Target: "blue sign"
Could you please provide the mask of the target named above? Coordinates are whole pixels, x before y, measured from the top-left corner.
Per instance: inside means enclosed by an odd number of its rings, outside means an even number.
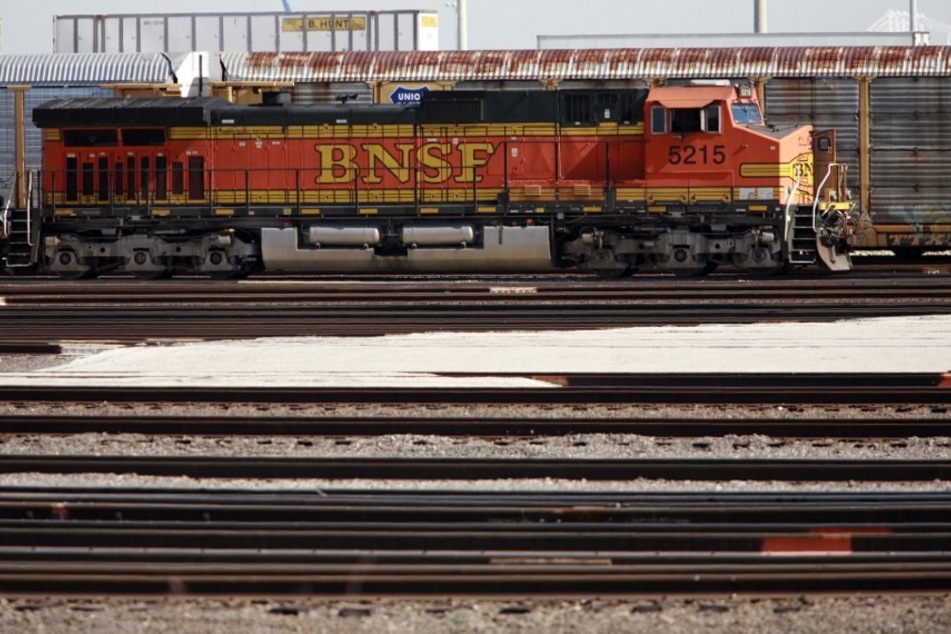
[[[399,85],[390,95],[390,99],[392,103],[400,105],[418,107],[421,103],[424,93],[429,91],[429,87],[411,88],[407,88]]]

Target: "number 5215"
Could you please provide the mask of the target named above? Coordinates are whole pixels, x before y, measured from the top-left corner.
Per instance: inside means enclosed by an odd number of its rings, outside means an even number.
[[[704,164],[710,163],[719,165],[725,162],[725,146],[721,145],[715,145],[711,146],[705,145],[698,146],[692,145],[673,145],[669,147],[668,162],[671,164],[685,164],[689,165]]]

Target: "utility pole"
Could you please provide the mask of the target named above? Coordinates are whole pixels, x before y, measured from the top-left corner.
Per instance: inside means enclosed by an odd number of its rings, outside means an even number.
[[[755,0],[754,9],[754,33],[767,33],[767,0]]]

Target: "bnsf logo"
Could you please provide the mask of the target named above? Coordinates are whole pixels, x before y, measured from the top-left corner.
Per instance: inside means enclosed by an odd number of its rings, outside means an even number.
[[[317,153],[320,173],[315,180],[316,184],[328,184],[351,183],[358,179],[364,184],[380,184],[388,174],[400,183],[409,183],[415,170],[420,183],[443,183],[449,181],[460,183],[479,183],[484,177],[476,172],[477,168],[486,166],[498,148],[490,142],[462,142],[455,144],[447,142],[429,142],[424,144],[396,143],[391,146],[365,143],[357,145],[317,144],[313,147]]]

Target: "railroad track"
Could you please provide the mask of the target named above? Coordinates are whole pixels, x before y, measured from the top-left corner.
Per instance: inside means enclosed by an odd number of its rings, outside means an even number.
[[[686,593],[753,593],[948,591],[951,579],[951,498],[946,494],[632,494],[471,491],[463,492],[323,491],[318,494],[275,491],[146,491],[0,488],[0,592],[6,595],[135,595],[298,594],[336,596],[611,595]]]
[[[658,437],[693,437],[760,434],[774,437],[795,438],[860,438],[864,440],[917,437],[951,437],[951,418],[783,418],[748,416],[728,418],[562,417],[415,416],[270,416],[264,415],[240,416],[224,411],[220,415],[176,416],[75,414],[71,415],[0,415],[0,434],[17,435],[101,433],[110,434],[217,436],[374,436],[392,434],[407,434],[490,438],[559,436],[577,434],[633,434]]]
[[[856,481],[926,481],[951,479],[951,460],[818,460],[796,459],[563,459],[411,458],[301,458],[246,456],[191,456],[25,455],[8,453],[0,464],[0,473],[88,474],[105,473],[197,478],[288,479],[324,479],[461,480],[538,478],[630,481],[640,478],[675,480],[755,480],[762,481],[785,480],[831,482]]]
[[[534,405],[565,404],[695,403],[768,404],[930,404],[939,409],[946,407],[951,396],[951,375],[931,373],[646,373],[642,374],[580,373],[541,374],[507,373],[438,373],[437,376],[458,378],[491,377],[535,380],[544,387],[481,388],[427,387],[257,387],[143,386],[0,385],[0,402],[64,403],[77,402],[254,403],[469,404],[511,404]]]
[[[217,339],[268,336],[341,335],[380,335],[423,331],[604,328],[643,325],[693,325],[714,322],[733,323],[933,314],[951,314],[951,276],[906,278],[832,278],[676,280],[657,278],[620,283],[558,278],[443,281],[430,279],[359,282],[261,280],[244,283],[219,283],[195,279],[148,285],[121,279],[70,283],[46,280],[22,280],[0,283],[4,319],[0,324],[0,344],[53,344],[63,341],[102,341],[130,343],[168,339]]]

